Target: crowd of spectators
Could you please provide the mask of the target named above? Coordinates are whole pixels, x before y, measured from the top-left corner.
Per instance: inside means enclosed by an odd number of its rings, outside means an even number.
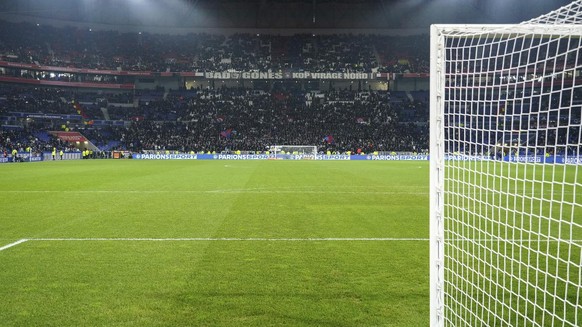
[[[18,68],[12,68],[8,67],[0,71],[0,76],[14,77],[19,78],[39,80],[54,81],[72,83],[89,83],[112,84],[133,84],[133,77],[107,74],[68,73],[56,73],[53,71],[48,71],[30,70]]]
[[[426,120],[403,122],[399,119],[399,113],[408,108],[406,103],[391,103],[389,92],[332,91],[328,92],[261,92],[245,89],[217,89],[178,93],[140,107],[143,119],[134,120],[121,136],[120,147],[134,151],[164,149],[183,151],[221,151],[244,150],[261,151],[274,144],[317,145],[323,151],[342,152],[350,151],[355,153],[359,150],[367,153],[375,151],[402,151],[419,152],[428,149],[428,129]],[[428,105],[417,109],[426,113],[424,117],[428,118]]]
[[[100,148],[140,152],[146,150],[193,152],[264,151],[273,145],[316,145],[323,152],[329,151],[338,153],[353,152],[425,152],[428,148],[428,92],[400,92],[347,90],[321,91],[289,90],[266,91],[241,88],[228,88],[183,90],[166,93],[76,93],[68,89],[4,85],[0,87],[0,119],[10,119],[3,121],[1,146],[45,150],[60,144],[45,131],[68,129],[79,131]],[[571,108],[563,106],[563,102],[580,102],[580,92],[572,92],[573,100],[566,98],[559,100],[543,96],[531,104],[536,108],[547,108],[547,114],[513,115],[517,109],[506,101],[496,120],[487,120],[489,129],[493,123],[497,125],[498,133],[464,133],[465,142],[450,152],[481,154],[490,150],[486,147],[465,147],[461,145],[479,143],[508,145],[524,144],[538,152],[563,153],[577,151],[579,134],[580,114],[579,105]],[[70,100],[83,99],[83,109],[91,113],[82,123],[70,124],[58,117],[16,116],[14,112],[42,113],[68,116],[76,112]],[[460,133],[467,122],[462,115],[448,122],[451,132]],[[531,130],[544,129],[540,132],[515,134],[511,131],[521,130],[524,125]],[[480,131],[484,120],[472,120],[470,125]],[[106,123],[92,125],[88,119],[98,119]],[[494,109],[483,108],[482,115],[498,115],[487,111]],[[551,149],[538,144],[554,144]],[[105,124],[116,121],[122,124]]]
[[[403,151],[424,152],[428,147],[428,93],[348,90],[320,91],[283,86],[276,89],[216,88],[213,83],[207,89],[140,91],[81,91],[70,88],[0,85],[0,118],[2,122],[0,147],[33,148],[40,151],[68,145],[47,134],[47,130],[78,129],[97,146],[138,152],[143,150],[204,151],[264,150],[275,144],[302,145],[317,145],[322,151],[345,152]],[[301,34],[285,36],[241,33],[228,35],[210,34],[167,35],[146,33],[123,33],[116,31],[97,31],[72,27],[56,27],[0,21],[0,60],[27,64],[122,71],[175,72],[234,71],[274,71],[429,73],[429,40],[426,35],[414,36],[360,35],[339,34],[323,35]],[[539,144],[550,141],[556,144],[575,144],[579,135],[579,110],[564,109],[568,103],[581,104],[582,96],[577,88],[570,96],[540,98],[530,103],[532,108],[548,108],[548,116],[531,115],[526,118],[495,121],[502,135],[466,135],[471,143],[478,138],[486,143],[497,143],[505,131],[529,125],[530,129],[549,128],[548,132],[526,140],[528,144]],[[79,74],[62,72],[55,68],[45,71],[15,67],[0,67],[0,74],[35,79],[74,82],[125,83],[135,79],[119,74],[83,73]],[[490,114],[495,111],[511,114],[516,106],[506,100],[479,108],[480,114]],[[446,81],[449,86],[464,86],[472,79],[461,77]],[[487,149],[467,149],[462,145],[451,152],[483,152]],[[564,69],[573,58],[556,62],[556,67]],[[449,124],[463,126],[463,118],[454,118]],[[558,146],[553,152],[573,151],[568,147]],[[107,123],[93,125],[94,120]],[[73,115],[78,122],[68,121]],[[18,116],[13,112],[28,113]],[[56,118],[47,114],[62,115]]]
[[[108,95],[100,95],[96,93],[79,93],[72,89],[60,88],[34,87],[5,84],[0,86],[0,113],[5,115],[11,112],[18,112],[32,114],[81,115],[73,102],[88,101],[86,105],[80,107],[85,118],[92,119],[98,119],[102,117],[102,114],[98,107],[99,100],[107,101],[109,98],[122,100],[127,95],[118,95],[114,94]]]
[[[388,92],[368,91],[332,91],[324,92],[286,89],[274,91],[223,88],[174,91],[153,96],[139,92],[81,92],[71,88],[15,86],[0,85],[0,117],[11,130],[1,129],[12,136],[3,135],[3,147],[30,144],[43,149],[56,145],[50,136],[38,137],[41,130],[80,129],[91,141],[101,146],[113,144],[116,148],[133,151],[152,149],[166,149],[186,151],[262,150],[273,144],[317,145],[322,149],[339,152],[352,151],[423,151],[428,147],[427,130],[428,109],[425,101],[412,100],[392,101]],[[421,36],[396,37],[392,36],[335,34],[331,35],[300,34],[285,36],[241,33],[228,35],[210,34],[167,35],[146,33],[123,33],[116,31],[99,31],[74,27],[58,27],[0,21],[0,60],[26,64],[121,71],[177,72],[182,71],[284,71],[337,72],[404,72],[427,69],[428,53],[411,51],[410,45],[427,41]],[[125,83],[123,75],[73,74],[59,71],[55,68],[45,71],[3,67],[0,74],[34,79],[76,82]],[[42,117],[47,114],[75,116],[80,122],[64,121],[64,118]],[[115,126],[92,124],[93,120],[124,122]],[[28,113],[16,117],[13,112]]]
[[[11,152],[11,150],[15,149],[19,152],[38,154],[44,152],[50,152],[54,148],[69,152],[76,151],[75,146],[67,142],[61,140],[54,136],[47,133],[42,129],[37,129],[33,127],[28,127],[24,129],[0,129],[0,150],[2,154]]]
[[[117,149],[135,151],[163,149],[178,151],[230,151],[239,150],[262,151],[271,145],[279,144],[298,145],[317,145],[323,151],[347,152],[402,151],[425,151],[428,146],[428,107],[426,103],[392,102],[390,93],[378,91],[285,91],[269,92],[238,88],[203,89],[171,92],[164,97],[140,101],[140,95],[134,95],[138,106],[120,106],[113,101],[128,101],[129,94],[74,94],[59,88],[5,87],[8,97],[0,97],[0,112],[7,116],[9,112],[41,112],[46,104],[52,114],[70,114],[74,110],[70,104],[59,99],[73,97],[96,101],[105,101],[102,105],[86,103],[83,108],[105,105],[110,118],[123,121],[124,125],[103,127],[87,124],[76,127],[95,144],[101,146],[114,142]],[[61,121],[43,120],[45,129],[61,129]],[[418,116],[407,115],[411,105],[417,106]],[[46,95],[47,103],[43,102],[42,95]]]
[[[145,33],[123,33],[116,31],[99,31],[74,27],[55,27],[25,23],[15,23],[0,21],[0,60],[60,67],[69,67],[109,70],[166,72],[187,71],[280,71],[285,70],[319,72],[407,72],[428,73],[428,39],[424,36],[399,36],[338,34],[324,35],[301,34],[285,36],[280,35],[244,34],[223,35],[202,33],[182,35],[169,35]],[[35,78],[53,79],[69,77],[46,74]],[[103,80],[109,77],[100,75]]]

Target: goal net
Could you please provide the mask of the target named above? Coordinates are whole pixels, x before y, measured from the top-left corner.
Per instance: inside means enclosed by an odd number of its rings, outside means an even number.
[[[430,212],[431,326],[582,326],[582,148],[581,125],[582,95],[582,0],[578,0],[567,6],[533,20],[515,25],[432,25],[431,30],[431,152]]]
[[[269,151],[270,151],[275,155],[279,155],[278,157],[284,158],[295,159],[315,160],[317,156],[317,146],[301,145],[274,145],[269,147]]]

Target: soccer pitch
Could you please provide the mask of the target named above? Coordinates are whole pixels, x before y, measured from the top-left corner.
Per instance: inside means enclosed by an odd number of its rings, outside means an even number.
[[[251,325],[336,326],[424,326],[429,324],[428,162],[244,161],[128,161],[98,160],[8,164],[0,166],[0,204],[2,208],[0,242],[0,326],[70,326],[93,325],[137,326]]]

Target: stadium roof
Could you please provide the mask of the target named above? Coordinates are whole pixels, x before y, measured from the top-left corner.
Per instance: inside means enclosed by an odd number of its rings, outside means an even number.
[[[184,28],[240,28],[291,29],[410,29],[428,28],[432,23],[477,23],[482,24],[517,23],[540,15],[572,2],[568,0],[370,0],[50,0],[1,0],[0,5],[0,18],[15,20],[53,19],[61,21],[118,25],[173,27]]]

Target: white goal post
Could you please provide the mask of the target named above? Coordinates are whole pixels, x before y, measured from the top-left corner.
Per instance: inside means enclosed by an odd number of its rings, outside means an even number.
[[[582,0],[578,0],[567,6],[534,20],[514,25],[435,25],[431,26],[430,209],[430,326],[582,326],[582,4]]]
[[[274,145],[269,147],[269,151],[270,151],[275,155],[279,154],[283,154],[295,156],[294,159],[300,158],[312,160],[316,160],[318,150],[317,146],[307,145]]]

